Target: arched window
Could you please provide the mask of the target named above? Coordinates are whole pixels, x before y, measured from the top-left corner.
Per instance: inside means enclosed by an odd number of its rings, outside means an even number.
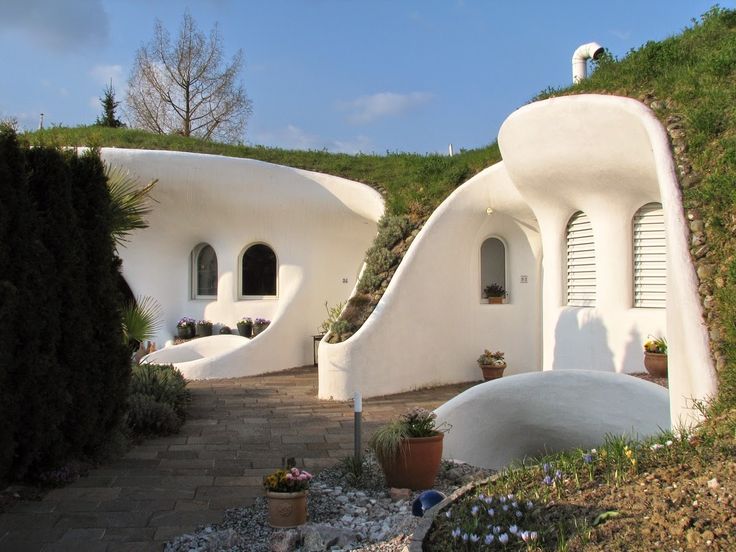
[[[241,266],[241,296],[275,296],[277,291],[277,260],[274,251],[268,246],[264,244],[256,244],[247,248],[243,254]]]
[[[633,229],[634,307],[666,308],[666,243],[662,205],[658,203],[649,203],[640,208],[633,217]]]
[[[486,297],[485,292],[486,288],[495,284],[506,291],[506,248],[504,243],[499,238],[491,237],[484,241],[481,247],[481,297]]]
[[[217,257],[213,248],[207,244],[199,244],[192,252],[192,294],[193,298],[217,298],[218,273]]]
[[[586,214],[579,211],[572,216],[568,222],[566,235],[567,249],[567,304],[571,306],[581,306],[586,307],[595,306],[596,286],[595,244],[591,222]]]

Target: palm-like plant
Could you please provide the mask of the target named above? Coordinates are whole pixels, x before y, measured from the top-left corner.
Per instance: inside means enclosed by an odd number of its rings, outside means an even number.
[[[160,328],[162,319],[162,310],[160,306],[152,297],[145,296],[137,299],[134,303],[126,303],[123,308],[122,313],[122,326],[124,342],[130,346],[132,351],[136,351],[142,342],[152,339]]]
[[[137,179],[124,169],[118,166],[106,165],[105,171],[107,179],[107,184],[111,202],[111,233],[116,245],[123,245],[127,241],[127,237],[133,230],[146,228],[148,224],[144,217],[151,212],[150,202],[155,201],[150,194],[158,180],[153,180],[145,186],[140,186]]]

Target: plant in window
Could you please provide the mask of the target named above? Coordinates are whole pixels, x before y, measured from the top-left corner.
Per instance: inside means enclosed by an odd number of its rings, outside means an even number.
[[[484,288],[484,296],[489,299],[496,298],[502,298],[506,296],[506,291],[504,287],[499,284],[494,282]]]

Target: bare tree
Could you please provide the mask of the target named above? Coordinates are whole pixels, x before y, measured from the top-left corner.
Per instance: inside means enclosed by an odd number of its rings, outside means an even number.
[[[128,114],[133,126],[159,133],[177,133],[186,136],[194,136],[209,140],[215,138],[230,142],[242,139],[248,117],[251,113],[251,103],[238,79],[242,66],[242,50],[238,51],[229,64],[224,64],[221,39],[216,24],[207,38],[199,29],[190,14],[185,12],[176,43],[172,44],[168,31],[156,19],[153,40],[138,50],[135,63],[131,72],[127,96]]]

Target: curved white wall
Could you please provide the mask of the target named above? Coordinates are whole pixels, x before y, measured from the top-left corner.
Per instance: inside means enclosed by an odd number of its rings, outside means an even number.
[[[652,112],[636,100],[609,96],[583,95],[551,99],[526,106],[511,114],[500,129],[499,144],[509,175],[538,220],[544,250],[543,319],[542,325],[544,369],[582,368],[605,371],[643,372],[642,345],[648,335],[666,335],[669,343],[669,377],[672,423],[686,422],[693,415],[688,398],[702,399],[715,392],[715,378],[697,290],[697,283],[687,247],[687,230],[667,135]],[[654,201],[663,203],[668,254],[667,310],[633,308],[632,216],[642,205]],[[570,216],[580,209],[591,219],[596,244],[597,304],[593,309],[565,306],[565,229]]]
[[[588,449],[600,445],[607,435],[627,435],[633,438],[641,438],[659,433],[669,425],[669,403],[666,389],[631,376],[582,370],[570,371],[550,371],[506,377],[473,387],[436,409],[438,423],[447,422],[452,426],[444,439],[443,456],[475,465],[498,470],[513,461],[578,447]]]
[[[176,321],[183,315],[234,326],[241,316],[264,317],[274,321],[265,333],[241,347],[233,347],[233,340],[213,338],[207,348],[209,356],[222,356],[216,363],[212,358],[180,366],[188,378],[231,377],[271,371],[312,363],[312,336],[326,316],[324,301],[334,304],[349,297],[365,254],[376,233],[376,222],[384,211],[380,194],[365,185],[339,178],[251,160],[187,153],[104,148],[101,155],[106,162],[126,168],[143,182],[159,179],[152,196],[156,199],[147,229],[133,233],[130,243],[118,251],[123,260],[123,273],[135,294],[153,296],[164,309],[164,325],[156,340],[160,345],[173,337]],[[275,298],[239,299],[239,257],[245,247],[256,242],[266,243],[275,251],[278,261],[278,294]],[[218,294],[216,300],[191,299],[191,250],[203,241],[215,249],[218,262]],[[150,359],[166,362],[170,353],[161,351]]]
[[[502,162],[477,175],[457,189],[432,215],[414,241],[375,310],[360,330],[345,342],[336,344],[320,343],[319,398],[345,400],[358,390],[366,397],[398,392],[426,386],[481,379],[476,360],[485,348],[505,351],[508,364],[507,374],[539,370],[541,366],[539,322],[540,304],[540,240],[533,217],[506,174]],[[480,299],[480,251],[483,241],[490,236],[502,237],[507,246],[508,304],[490,305]],[[521,283],[521,275],[527,276],[527,283]]]

